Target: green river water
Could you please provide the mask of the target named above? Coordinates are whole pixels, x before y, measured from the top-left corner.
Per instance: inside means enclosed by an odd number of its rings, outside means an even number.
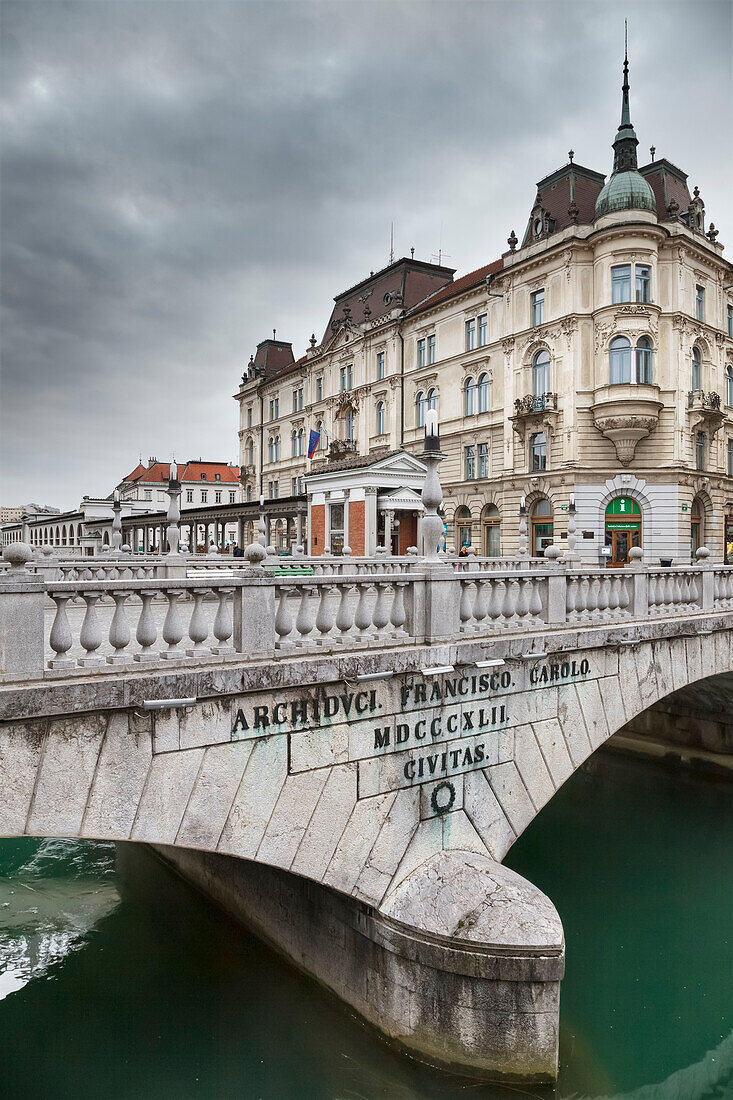
[[[597,753],[561,790],[510,852],[506,862],[544,890],[557,905],[567,934],[567,968],[561,995],[561,1074],[557,1091],[493,1086],[449,1077],[394,1052],[316,984],[302,977],[141,848],[101,843],[29,839],[0,841],[0,1092],[2,1100],[139,1100],[157,1098],[332,1100],[447,1098],[509,1100],[524,1097],[720,1100],[733,1097],[733,914],[731,785],[635,760]]]

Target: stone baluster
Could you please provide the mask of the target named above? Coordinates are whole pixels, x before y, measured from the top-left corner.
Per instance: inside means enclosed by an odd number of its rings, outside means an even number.
[[[284,584],[279,586],[277,610],[275,620],[275,631],[278,637],[276,644],[277,649],[290,648],[292,644],[287,640],[293,629],[293,619],[289,607],[289,598],[293,589],[291,585]]]
[[[471,595],[472,582],[462,579],[460,581],[460,597],[459,612],[460,628],[462,632],[466,632],[469,628],[473,615]]]
[[[599,580],[597,600],[597,611],[605,617],[609,607],[609,600],[611,583],[608,574],[604,573],[603,578]]]
[[[218,605],[213,625],[213,632],[218,644],[211,647],[212,654],[223,655],[235,652],[231,641],[233,633],[232,597],[233,589],[229,587],[221,587],[216,590]]]
[[[508,626],[513,618],[516,607],[516,603],[513,597],[513,581],[504,584],[504,599],[502,609],[502,616],[504,623]]]
[[[157,631],[151,605],[156,593],[152,590],[140,589],[137,593],[141,600],[142,605],[136,631],[136,639],[141,647],[141,651],[134,655],[134,661],[143,663],[157,660],[157,655],[152,648],[157,638]]]
[[[584,614],[588,611],[590,586],[590,581],[588,576],[584,575],[579,585],[577,605],[577,618],[582,618]]]
[[[313,599],[317,592],[316,587],[311,585],[303,585],[301,589],[301,598],[295,625],[297,633],[300,639],[307,641],[308,637],[313,631],[315,624],[315,619],[313,607]]]
[[[507,596],[507,588],[506,583],[503,579],[499,579],[496,583],[496,601],[499,611],[497,617],[497,626],[502,627],[506,625],[505,616],[505,607]]]
[[[354,621],[354,615],[350,605],[351,603],[350,597],[356,586],[351,583],[343,583],[338,586],[341,594],[335,624],[340,633],[339,642],[345,642]]]
[[[693,572],[687,579],[688,581],[688,587],[687,598],[691,607],[697,607],[699,603],[701,594],[699,581],[702,579],[700,575]]]
[[[489,585],[489,596],[487,610],[488,618],[494,623],[500,618],[502,610],[503,596],[499,588],[499,582],[492,579],[487,582]]]
[[[327,644],[331,642],[330,632],[333,628],[335,619],[332,596],[336,589],[334,585],[330,584],[322,584],[320,587],[320,597],[318,610],[316,618],[316,629],[319,635],[318,641]]]
[[[630,590],[631,584],[634,583],[624,576],[620,580],[619,602],[618,607],[623,614],[629,614],[628,609],[632,601],[632,596]]]
[[[377,590],[377,599],[372,617],[372,622],[378,634],[383,632],[389,621],[389,611],[387,597],[387,592],[390,586],[387,582],[378,582],[376,586]]]
[[[96,605],[101,596],[100,592],[84,592],[82,595],[86,605],[86,609],[80,632],[79,641],[87,656],[80,658],[78,663],[85,667],[95,666],[101,663],[103,659],[99,656],[95,656],[96,651],[102,643],[103,635],[97,614]]]
[[[598,609],[599,605],[600,583],[600,577],[594,576],[590,584],[587,608],[590,615],[594,615]]]
[[[648,579],[648,602],[650,611],[656,607],[658,598],[657,581],[657,575],[654,573],[650,573]]]
[[[517,611],[516,613],[521,625],[525,619],[529,616],[530,610],[530,596],[531,582],[528,578],[524,578],[519,584],[519,592],[517,604]]]
[[[75,667],[76,663],[73,659],[66,656],[73,643],[72,635],[67,615],[66,606],[71,598],[71,594],[53,592],[49,593],[56,606],[56,611],[50,634],[50,646],[55,655],[48,663],[48,667],[52,669],[62,669]]]
[[[531,588],[530,604],[529,605],[530,616],[537,621],[541,621],[542,611],[542,600],[540,590],[539,579],[535,577],[530,580]]]
[[[473,611],[473,616],[476,623],[481,623],[488,616],[488,607],[486,589],[487,581],[478,579],[475,583],[476,591],[476,596]]]
[[[181,608],[178,603],[183,590],[177,589],[166,589],[164,595],[168,603],[167,611],[162,632],[163,639],[169,647],[159,655],[165,659],[177,659],[185,656],[184,651],[179,647],[185,632],[185,625]]]
[[[371,611],[368,605],[368,596],[373,590],[373,586],[366,583],[359,584],[359,597],[354,617],[354,626],[365,639],[372,624],[372,616]]]
[[[396,582],[393,584],[394,594],[390,617],[390,621],[394,629],[395,635],[398,637],[404,636],[406,632],[403,629],[406,618],[406,614],[404,602],[404,590],[406,586],[405,582]]]
[[[123,663],[130,660],[130,655],[124,653],[125,648],[131,643],[131,634],[125,610],[125,604],[130,592],[112,592],[112,598],[115,604],[115,609],[109,632],[109,640],[115,652],[107,658],[109,664]]]
[[[578,581],[574,576],[568,579],[566,591],[566,612],[568,621],[571,622],[577,618],[578,610]]]
[[[186,655],[190,657],[196,657],[204,655],[207,651],[204,643],[208,636],[209,630],[203,603],[209,589],[193,589],[193,606],[188,631],[188,637],[194,644],[192,648],[186,650]]]
[[[621,579],[617,573],[609,583],[608,600],[608,607],[609,617],[616,617],[616,613],[619,607],[621,583]]]

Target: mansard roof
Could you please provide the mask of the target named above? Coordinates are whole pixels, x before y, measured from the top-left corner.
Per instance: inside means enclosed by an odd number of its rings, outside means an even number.
[[[292,343],[277,340],[273,338],[268,338],[257,345],[256,351],[253,362],[253,366],[264,374],[265,380],[274,377],[294,364],[294,358],[292,348]]]
[[[549,174],[537,183],[537,192],[534,205],[530,213],[522,242],[522,248],[534,239],[533,226],[538,216],[543,221],[543,230],[538,237],[563,230],[572,224],[592,224],[594,216],[596,202],[605,181],[604,175],[570,160],[565,165]]]
[[[680,214],[686,212],[690,203],[691,199],[687,182],[687,174],[665,158],[661,158],[639,168],[639,172],[646,180],[653,191],[656,202],[657,214],[660,221],[668,220],[667,208],[672,202],[676,203]]]
[[[495,274],[503,269],[503,259],[500,259],[473,271],[435,292],[426,298],[409,311],[411,316],[416,315],[485,283],[487,276]]]

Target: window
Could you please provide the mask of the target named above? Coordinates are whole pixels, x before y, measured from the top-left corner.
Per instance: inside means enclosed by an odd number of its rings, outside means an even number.
[[[201,493],[201,502],[203,503],[207,503],[208,497],[208,491],[206,490],[202,490]]]
[[[427,410],[437,411],[437,392],[435,388],[431,388],[428,392],[427,397]]]
[[[347,433],[346,437],[348,441],[353,442],[354,440],[354,432],[355,422],[353,409],[349,408],[347,413],[346,422],[346,427]]]
[[[296,476],[291,479],[291,495],[296,495],[298,491],[298,480]]]
[[[292,393],[292,412],[298,412],[298,390],[294,389]]]
[[[193,490],[186,490],[186,502],[188,503],[192,503],[193,501]]]
[[[298,492],[302,494],[305,492],[304,485],[304,477],[300,476],[297,480],[298,480]]]
[[[733,477],[733,437],[728,439],[727,448],[727,472],[728,476]]]
[[[635,272],[635,280],[636,302],[647,303],[651,301],[651,295],[650,291],[651,281],[651,270],[649,266],[645,265],[636,265]]]
[[[550,392],[550,359],[549,352],[545,349],[541,349],[535,356],[533,362],[533,395],[536,397],[543,396]]]
[[[216,473],[215,476],[215,481],[221,481],[221,475],[218,473]]]
[[[650,338],[646,336],[641,336],[637,342],[636,349],[636,380],[637,384],[652,384],[652,344]]]
[[[479,376],[478,383],[478,412],[480,413],[489,411],[489,398],[490,394],[489,383],[489,377],[487,373],[483,373]]]
[[[465,506],[461,506],[456,511],[455,517],[456,525],[456,546],[460,548],[464,546],[471,546],[472,540],[472,526],[470,510]]]
[[[698,431],[696,435],[695,453],[696,469],[702,471],[705,469],[705,459],[706,437],[704,431]]]
[[[247,464],[254,467],[254,441],[250,439],[247,445]]]
[[[353,389],[353,365],[348,365],[340,367],[340,388],[342,392]]]
[[[489,462],[488,447],[488,443],[479,443],[477,448],[478,452],[478,478],[487,478],[489,475],[488,460]]]
[[[381,435],[385,434],[385,407],[383,401],[378,401],[376,408],[376,434]]]
[[[631,346],[629,340],[625,337],[618,337],[611,341],[609,355],[609,381],[611,385],[631,383]]]
[[[252,419],[253,411],[251,406],[247,410],[247,427],[250,428],[252,427]]]
[[[291,434],[291,453],[292,457],[298,457],[297,442],[297,433],[294,429]]]
[[[426,341],[424,338],[417,341],[417,367],[420,368],[426,365]]]
[[[465,349],[468,351],[475,349],[476,324],[475,319],[470,319],[465,322]]]
[[[696,294],[695,305],[696,319],[701,322],[704,321],[704,288],[698,284],[696,287]]]
[[[207,474],[205,473],[201,473],[200,478],[200,480],[205,481],[207,480]]]
[[[419,391],[416,395],[416,424],[417,428],[425,426],[425,416],[427,404],[425,395],[423,391]]]
[[[465,380],[464,387],[464,415],[469,416],[474,414],[476,406],[476,384],[474,379],[470,377]]]
[[[464,476],[465,480],[471,480],[475,479],[475,445],[471,445],[464,448]]]
[[[216,491],[215,494],[215,503],[217,504],[221,504],[222,500],[222,492],[220,491]]]
[[[733,406],[733,365],[729,365],[726,367],[725,378],[725,404],[729,406]]]
[[[250,484],[248,487],[247,485],[246,496],[247,502],[251,502],[252,500],[253,492],[252,487]]]
[[[530,467],[531,471],[542,471],[547,469],[547,450],[546,437],[544,433],[535,433],[530,438]]]
[[[346,368],[342,366],[340,369],[340,388],[341,392],[346,391]]]
[[[487,557],[499,557],[501,552],[500,547],[500,514],[497,506],[493,504],[487,504],[483,511],[484,539],[483,553]]]
[[[481,347],[486,345],[488,341],[488,323],[487,314],[483,314],[478,317],[478,346]]]
[[[544,323],[544,288],[543,288],[531,294],[531,326],[536,327]]]
[[[631,265],[628,264],[611,267],[612,289],[612,304],[631,301]]]
[[[316,377],[316,401],[321,401],[323,397],[323,377]]]
[[[321,451],[324,447],[325,443],[324,437],[323,422],[320,420],[316,422],[316,427],[315,429],[319,436],[317,445],[317,449]]]
[[[536,502],[531,512],[532,535],[532,553],[534,557],[543,556],[547,547],[552,544],[554,535],[553,509],[549,500],[542,498]]]
[[[274,437],[271,436],[268,441],[268,461],[271,463],[275,461],[274,453]]]
[[[435,335],[429,335],[427,338],[427,361],[428,365],[435,363],[436,355],[436,339]]]
[[[234,491],[230,491],[229,494],[229,503],[234,505],[236,497],[236,492]]]
[[[152,490],[145,490],[144,493],[145,500],[152,500]]]
[[[728,304],[727,309],[727,332],[728,336],[733,338],[733,305]]]
[[[697,391],[702,390],[701,377],[701,357],[699,349],[693,346],[692,356],[691,389]]]
[[[378,353],[376,358],[377,366],[377,380],[382,380],[385,376],[385,353],[383,352]]]

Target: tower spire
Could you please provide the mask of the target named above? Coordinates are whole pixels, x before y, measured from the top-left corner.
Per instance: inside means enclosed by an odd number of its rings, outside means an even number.
[[[614,150],[614,172],[634,170],[638,168],[636,150],[638,141],[630,119],[629,88],[628,37],[627,24],[625,19],[624,46],[625,44],[623,72],[621,120],[613,146]]]

